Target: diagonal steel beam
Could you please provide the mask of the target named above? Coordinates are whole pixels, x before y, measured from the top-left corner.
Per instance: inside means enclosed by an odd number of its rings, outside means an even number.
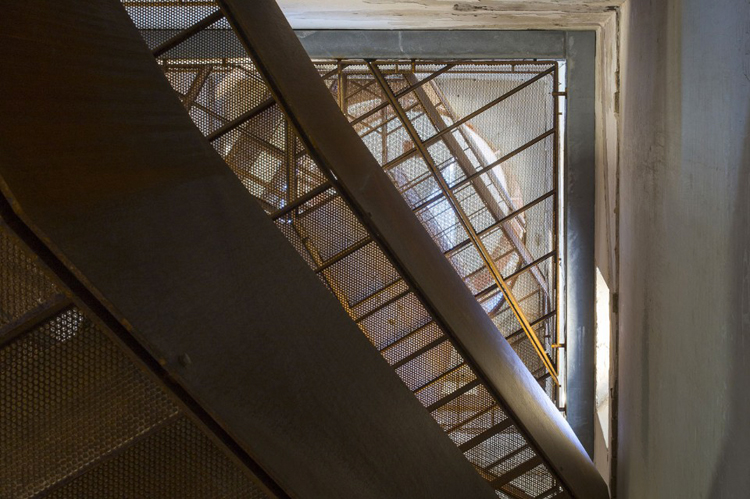
[[[293,122],[311,156],[326,173],[331,182],[346,200],[363,225],[378,238],[379,245],[420,296],[427,309],[441,326],[457,343],[461,351],[494,396],[501,401],[522,432],[576,497],[590,499],[608,498],[607,487],[570,427],[506,341],[499,336],[493,323],[465,286],[346,119],[298,40],[290,36],[291,29],[277,5],[272,0],[256,0],[251,3],[240,0],[218,0],[227,18],[268,83],[279,104]]]
[[[507,213],[504,213],[498,202],[494,198],[486,184],[479,178],[478,171],[452,134],[446,134],[443,140],[452,155],[463,172],[481,200],[496,221],[503,219]],[[418,88],[415,92],[428,117],[439,132],[448,127],[444,119],[423,88]],[[516,249],[521,257],[527,264],[533,260],[531,253],[519,236],[513,226],[514,222],[510,221],[500,225],[502,232]],[[511,212],[514,208],[510,196],[490,170],[490,178],[508,206]],[[456,121],[456,117],[449,103],[433,82],[433,87],[444,108],[452,115],[452,121]],[[534,275],[545,295],[549,294],[548,284],[539,270],[535,268]],[[405,74],[405,79],[410,85],[414,85],[416,79],[413,75]],[[482,162],[484,158],[480,153],[477,157]],[[458,128],[463,131],[463,126]]]

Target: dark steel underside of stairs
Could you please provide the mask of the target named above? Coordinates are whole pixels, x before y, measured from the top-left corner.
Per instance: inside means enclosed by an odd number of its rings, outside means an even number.
[[[247,126],[261,113],[282,111],[288,122],[285,142],[276,146],[290,166],[304,153],[321,179],[313,189],[295,193],[272,218],[343,305],[345,292],[331,276],[334,265],[364,251],[401,285],[368,310],[340,309],[328,294],[189,121],[184,107],[197,98],[198,82],[178,102],[152,63],[148,66],[120,7],[72,2],[54,11],[54,3],[40,2],[33,17],[28,6],[9,8],[9,20],[32,16],[41,33],[27,47],[13,33],[24,29],[14,24],[7,39],[19,58],[13,62],[20,75],[3,80],[3,112],[21,118],[2,127],[4,218],[13,230],[42,262],[37,266],[57,280],[55,294],[19,315],[3,335],[6,349],[25,341],[25,335],[74,311],[80,318],[66,320],[67,334],[47,325],[46,334],[63,343],[97,327],[124,344],[177,408],[137,435],[149,443],[169,429],[209,439],[201,446],[237,468],[254,493],[298,497],[488,497],[491,484],[499,497],[607,497],[606,488],[562,417],[472,296],[344,118],[274,2],[224,1],[220,8],[248,50],[273,99],[264,94],[248,111],[206,134],[217,144],[244,125],[253,141],[275,142]],[[390,319],[377,315],[388,308],[418,310],[422,325],[368,339],[383,351],[401,344],[397,358],[382,354],[457,445],[453,447],[375,353],[356,328],[385,331],[367,321]],[[109,467],[127,458],[138,461],[137,439],[122,450],[107,449],[97,475],[80,464],[58,479],[56,493],[97,490]],[[323,206],[334,207],[322,220],[359,234],[333,255],[321,255],[314,241],[326,228],[301,227],[298,218]],[[212,13],[154,50],[157,56],[223,17]],[[448,425],[440,417],[458,403],[460,418]],[[72,55],[64,62],[54,58],[59,39]],[[478,479],[460,452],[488,482]],[[443,382],[452,375],[453,391]]]

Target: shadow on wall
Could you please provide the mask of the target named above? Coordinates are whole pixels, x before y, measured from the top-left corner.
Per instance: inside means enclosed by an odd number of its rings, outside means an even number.
[[[744,149],[737,177],[736,196],[737,208],[733,215],[733,229],[729,247],[731,252],[730,271],[732,276],[731,287],[733,294],[732,314],[729,323],[731,358],[727,359],[731,367],[731,379],[727,395],[730,401],[726,416],[723,447],[713,474],[714,478],[709,499],[733,499],[748,496],[750,489],[750,406],[750,300],[750,105],[746,121]]]

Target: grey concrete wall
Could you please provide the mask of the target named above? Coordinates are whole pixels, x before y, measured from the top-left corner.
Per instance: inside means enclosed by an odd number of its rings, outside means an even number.
[[[621,181],[620,386],[618,497],[623,499],[744,498],[750,489],[750,391],[750,179],[750,3],[746,0],[632,0],[624,15]]]

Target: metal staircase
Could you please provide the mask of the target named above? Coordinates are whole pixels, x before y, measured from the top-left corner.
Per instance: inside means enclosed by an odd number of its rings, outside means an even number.
[[[499,498],[606,498],[606,488],[564,420],[488,316],[339,111],[319,73],[306,56],[274,3],[225,1],[211,2],[124,2],[137,25],[163,15],[174,21],[174,32],[162,39],[150,39],[152,52],[190,117],[244,186],[416,398]],[[187,352],[170,359],[158,356],[180,337],[147,332],[150,327],[190,323],[159,315],[131,324],[140,299],[127,294],[129,283],[112,285],[128,271],[127,263],[115,273],[88,261],[101,251],[82,244],[76,227],[43,231],[43,219],[54,220],[54,208],[31,195],[16,196],[24,182],[45,182],[44,177],[19,175],[10,159],[2,172],[5,200],[3,233],[2,268],[4,285],[2,354],[13,367],[53,345],[95,344],[89,354],[61,352],[59,369],[48,357],[37,371],[46,384],[71,376],[67,385],[94,378],[102,384],[85,389],[70,408],[49,406],[50,415],[91,406],[88,439],[75,432],[84,430],[79,415],[69,421],[77,427],[63,433],[73,448],[60,444],[71,464],[33,479],[24,471],[30,457],[11,476],[10,496],[27,497],[42,492],[58,497],[150,495],[193,497],[335,497],[336,483],[315,489],[319,466],[302,473],[278,457],[284,452],[252,442],[267,437],[261,426],[240,428],[239,415],[195,375],[194,359]],[[183,43],[231,26],[249,55],[239,60],[172,60],[169,55]],[[156,195],[163,182],[192,185],[224,174],[202,173],[198,166],[178,171],[175,166],[157,174],[143,169],[157,202],[129,185],[107,202],[117,214],[143,195],[147,206],[174,207],[168,196]],[[195,218],[194,234],[182,234],[170,247],[188,247],[191,236],[212,237],[212,204],[221,206],[221,215],[239,223],[253,211],[215,196],[198,192],[195,205],[184,209]],[[216,274],[190,273],[177,252],[171,265],[205,285],[204,297],[223,279],[237,283],[244,267],[225,277],[221,257],[235,262],[239,254],[222,248],[221,238],[200,252],[200,242],[190,249],[217,269]],[[35,415],[35,404],[52,397],[25,368],[1,380],[11,408]],[[128,141],[137,148],[137,137],[168,137],[154,160],[176,153],[181,143],[170,136],[176,117],[173,105],[163,121],[135,120],[122,133],[138,130]],[[543,344],[513,296],[500,270],[494,279],[540,359],[550,354],[551,341]],[[448,498],[450,487],[439,481],[464,484],[466,497],[485,497],[483,487],[456,471],[431,485]],[[147,210],[135,215],[152,231],[170,233],[176,229],[162,225],[171,216],[180,217],[179,207],[153,223]],[[3,431],[24,443],[28,427],[37,431],[38,421],[10,418],[17,424]],[[293,274],[305,283],[303,273],[293,266],[276,274],[280,284],[294,288]],[[209,305],[246,318],[236,299],[222,302],[218,297]],[[206,146],[189,144],[182,161],[211,153]],[[117,414],[133,422],[118,438],[96,437],[123,428]],[[401,123],[416,144],[420,139],[402,108]],[[468,218],[463,225],[479,249],[484,246]],[[404,497],[387,491],[383,477],[375,479],[381,497]],[[30,382],[35,403],[13,388]],[[117,15],[107,11],[92,23],[117,23]],[[124,352],[132,352],[151,377],[143,376]],[[123,244],[120,260],[128,262],[136,245]],[[80,190],[96,200],[98,185],[84,185]],[[454,456],[435,442],[431,455]],[[388,467],[382,459],[370,462],[373,471]],[[409,409],[404,408],[404,432],[411,426]],[[96,203],[85,199],[77,215]],[[491,270],[497,259],[491,254],[484,261]],[[305,295],[306,283],[288,293]],[[236,247],[255,245],[247,236]],[[128,489],[138,480],[145,492]],[[526,261],[524,272],[542,262]],[[537,322],[552,318],[548,308]],[[192,293],[178,294],[187,305]],[[356,373],[351,378],[363,380],[369,373]],[[139,86],[127,90],[137,99]],[[228,200],[240,194],[232,186]],[[41,441],[30,449],[47,449]],[[97,393],[112,394],[98,401]],[[172,277],[159,277],[174,286]],[[429,151],[420,154],[429,163]]]

